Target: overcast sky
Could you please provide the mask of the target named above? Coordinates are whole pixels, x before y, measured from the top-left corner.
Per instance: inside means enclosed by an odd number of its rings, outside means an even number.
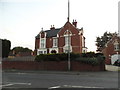
[[[35,37],[41,30],[42,27],[45,30],[49,30],[51,26],[52,25],[53,25],[57,28],[59,28],[63,26],[67,21],[67,8],[68,0],[0,0],[0,38],[2,39],[6,39],[10,40],[12,45],[11,48],[18,46],[27,47],[33,50],[34,50],[35,42]],[[96,51],[95,41],[97,36],[99,36],[103,35],[103,33],[107,31],[110,32],[118,32],[118,1],[120,0],[70,0],[70,22],[72,22],[74,18],[75,19],[76,19],[78,23],[77,27],[79,28],[83,27],[84,31],[84,35],[86,38],[86,47],[88,47],[88,51]]]

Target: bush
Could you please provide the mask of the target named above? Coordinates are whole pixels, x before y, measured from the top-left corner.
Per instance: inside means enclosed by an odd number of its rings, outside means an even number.
[[[67,54],[63,54],[65,53],[61,54],[41,54],[37,56],[36,55],[35,61],[39,61],[37,62],[44,61],[63,61],[67,60]]]
[[[105,59],[103,55],[99,54],[92,53],[82,54],[78,54],[70,53],[70,60],[73,61],[79,61],[86,64],[96,65],[101,64],[103,63]],[[68,59],[68,54],[64,53],[60,54],[43,54],[36,56],[35,61],[39,61],[37,62],[44,61],[67,61]]]
[[[70,55],[70,59],[72,60],[76,60],[74,59],[81,57],[80,54],[71,53]]]
[[[93,52],[88,52],[86,53],[82,53],[81,56],[84,57],[91,57],[89,58],[95,57],[95,53]]]
[[[97,65],[100,63],[98,61],[97,58],[87,58],[81,57],[83,58],[79,57],[81,58],[77,58],[76,61],[79,61],[86,64]]]
[[[101,65],[105,60],[105,56],[101,55],[98,55],[97,58],[98,61]]]

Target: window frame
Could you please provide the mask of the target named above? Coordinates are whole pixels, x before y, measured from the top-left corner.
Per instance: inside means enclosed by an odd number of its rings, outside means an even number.
[[[66,35],[65,38],[65,46],[67,46],[71,45],[71,36]]]
[[[53,39],[53,47],[58,47],[58,39],[59,38],[55,37]]]
[[[115,51],[119,51],[120,49],[120,48],[119,44],[114,44],[114,49]]]
[[[40,43],[40,48],[45,48],[45,38],[41,38]]]

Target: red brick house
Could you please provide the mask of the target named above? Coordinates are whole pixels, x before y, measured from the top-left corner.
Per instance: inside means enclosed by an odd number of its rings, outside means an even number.
[[[114,59],[116,59],[111,57],[117,56],[117,59],[119,59],[120,53],[120,36],[117,35],[117,34],[113,36],[111,40],[107,42],[107,43],[103,49],[102,52],[105,56],[106,58],[105,63],[108,64],[113,64],[112,61]]]
[[[86,51],[85,42],[85,38],[83,34],[83,28],[79,29],[77,27],[77,23],[76,19],[75,21],[73,20],[72,24],[68,21],[70,20],[68,20],[63,27],[59,28],[55,28],[53,24],[53,26],[51,26],[50,30],[41,30],[39,34],[35,37],[35,55],[43,54],[54,53],[52,52],[57,53],[67,53],[68,51],[76,53],[85,53]]]

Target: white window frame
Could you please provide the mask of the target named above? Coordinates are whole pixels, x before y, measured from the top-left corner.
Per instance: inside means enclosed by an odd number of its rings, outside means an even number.
[[[53,47],[58,47],[58,39],[59,38],[55,37],[53,39]]]
[[[39,51],[39,54],[43,54],[43,51]]]
[[[46,44],[45,45],[45,41],[46,43],[45,38],[41,38],[40,41],[40,48],[45,48]],[[43,41],[42,42],[42,40],[43,40]]]
[[[71,37],[67,35],[65,37],[65,46],[71,45]]]
[[[119,44],[114,44],[114,49],[115,51],[119,51],[120,49],[120,48]]]
[[[82,47],[85,47],[84,41],[85,42],[84,36],[82,36]]]
[[[38,55],[43,54],[47,54],[47,50],[45,49],[43,50],[38,50],[37,56]]]
[[[115,39],[114,46],[114,51],[119,51],[120,49],[120,45],[118,41],[116,40],[118,39]]]
[[[71,40],[72,32],[70,30],[66,30],[64,33],[65,41],[65,46],[66,46],[70,45],[71,47]],[[68,35],[68,33],[69,33],[69,34]]]

